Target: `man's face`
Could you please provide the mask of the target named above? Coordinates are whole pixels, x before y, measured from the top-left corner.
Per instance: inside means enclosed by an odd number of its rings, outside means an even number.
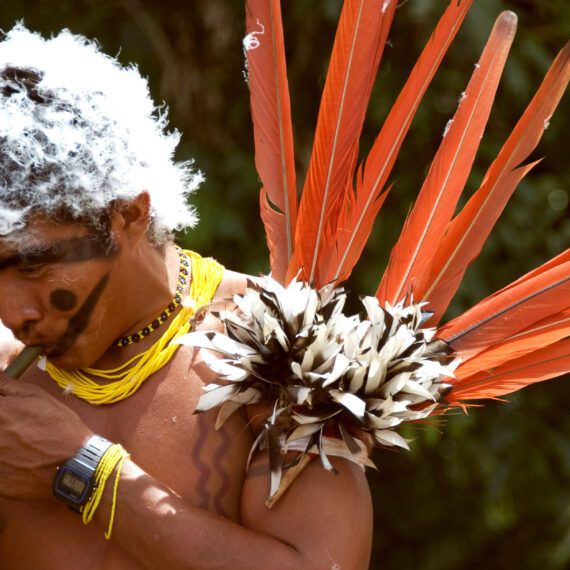
[[[24,344],[38,344],[45,347],[45,353],[54,364],[64,367],[82,367],[93,363],[112,343],[119,331],[115,331],[116,319],[113,314],[121,278],[119,268],[120,248],[112,242],[94,234],[78,223],[55,225],[39,219],[30,223],[22,242],[16,245],[14,241],[0,240],[0,319]]]

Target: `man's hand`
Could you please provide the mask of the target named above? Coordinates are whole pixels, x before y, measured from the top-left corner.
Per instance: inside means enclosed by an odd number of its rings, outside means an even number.
[[[43,500],[52,497],[52,485],[57,466],[75,454],[92,433],[75,413],[37,386],[10,379],[0,373],[0,497],[21,500]]]

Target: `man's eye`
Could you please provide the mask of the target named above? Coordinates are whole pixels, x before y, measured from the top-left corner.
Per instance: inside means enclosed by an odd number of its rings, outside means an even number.
[[[22,265],[19,268],[20,273],[24,275],[31,276],[39,274],[45,268],[46,264],[42,263],[36,263],[32,264]]]

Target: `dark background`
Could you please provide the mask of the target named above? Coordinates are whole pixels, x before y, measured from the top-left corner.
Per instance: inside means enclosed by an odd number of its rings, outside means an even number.
[[[567,377],[530,387],[502,401],[449,418],[445,424],[406,429],[405,435],[415,438],[411,454],[380,450],[373,454],[379,471],[369,473],[375,507],[375,539],[371,568],[404,569],[554,569],[570,567],[570,392]],[[169,104],[172,124],[184,133],[177,158],[193,157],[207,179],[194,199],[202,219],[197,229],[180,237],[185,245],[215,257],[230,268],[255,274],[269,270],[264,235],[258,212],[258,181],[254,166],[252,133],[241,43],[244,32],[244,6],[240,0],[175,1],[171,0],[7,0],[0,4],[0,28],[6,31],[21,18],[29,28],[48,34],[65,27],[100,41],[103,49],[125,63],[136,62],[143,74],[150,77],[154,99]],[[537,88],[552,59],[570,36],[570,3],[566,0],[477,0],[425,98],[398,159],[391,179],[396,183],[384,207],[364,255],[348,285],[356,293],[372,294],[376,290],[389,252],[440,141],[445,124],[451,116],[498,13],[509,8],[519,15],[519,29],[466,193],[476,190],[483,174]],[[570,245],[569,95],[565,95],[534,157],[546,157],[520,185],[478,260],[468,272],[447,317],[452,317]],[[341,0],[285,0],[284,21],[299,181],[304,179],[318,107]],[[363,153],[368,149],[413,64],[447,3],[441,0],[407,0],[399,7],[373,94],[362,143]]]

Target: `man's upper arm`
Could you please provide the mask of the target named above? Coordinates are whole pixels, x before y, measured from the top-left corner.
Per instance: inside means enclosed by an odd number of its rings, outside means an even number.
[[[362,468],[350,461],[336,457],[330,458],[339,475],[324,470],[318,457],[313,460],[272,508],[268,509],[263,505],[269,491],[269,475],[267,452],[257,454],[248,472],[242,496],[242,524],[248,528],[274,537],[294,547],[306,561],[306,569],[368,569],[372,537],[372,509],[369,488]]]

